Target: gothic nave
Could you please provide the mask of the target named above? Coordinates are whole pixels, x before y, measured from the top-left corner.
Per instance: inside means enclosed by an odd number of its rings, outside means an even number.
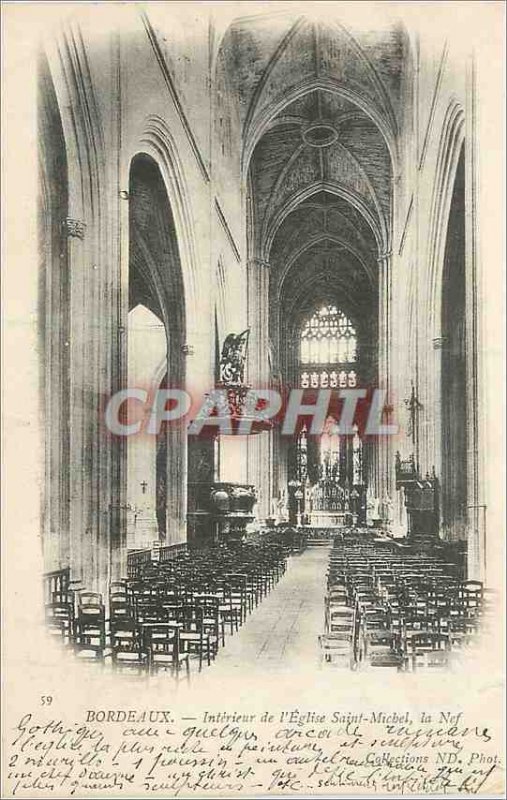
[[[387,4],[368,24],[347,4],[300,13],[296,6],[184,5],[151,4],[144,10],[126,3],[101,21],[102,6],[65,13],[41,43],[38,69],[40,406],[44,422],[42,528],[45,611],[50,631],[76,657],[143,674],[165,670],[179,677],[257,662],[271,669],[309,659],[324,668],[336,663],[354,671],[380,665],[402,671],[453,664],[463,649],[473,645],[492,609],[500,569],[492,536],[496,517],[486,489],[495,466],[484,457],[492,434],[486,427],[485,300],[495,288],[486,285],[479,232],[486,205],[478,190],[483,119],[477,112],[478,81],[474,56],[443,27],[426,36],[415,15],[399,21]],[[214,407],[205,424],[201,410]]]

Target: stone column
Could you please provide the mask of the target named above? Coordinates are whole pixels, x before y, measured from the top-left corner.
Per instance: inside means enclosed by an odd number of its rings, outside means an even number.
[[[48,56],[61,116],[68,159],[68,211],[64,226],[67,239],[70,323],[67,337],[69,356],[68,402],[69,498],[69,562],[72,580],[80,580],[84,588],[105,592],[113,563],[121,570],[122,544],[121,521],[118,514],[121,503],[121,479],[120,446],[113,442],[104,420],[105,405],[122,380],[121,306],[124,299],[120,279],[121,231],[118,194],[121,152],[119,90],[119,52],[113,42],[104,63],[104,82],[111,97],[110,116],[100,114],[94,85],[83,77],[84,45],[80,34],[70,22],[48,41]]]
[[[90,210],[87,216],[95,222],[88,225],[82,249],[77,237],[72,234],[72,253],[70,260],[73,281],[71,308],[72,328],[71,333],[73,362],[71,372],[71,454],[75,453],[78,461],[73,470],[75,494],[79,506],[76,510],[79,522],[76,527],[71,523],[71,537],[79,555],[81,580],[85,588],[104,593],[111,575],[111,530],[113,521],[111,459],[111,437],[105,426],[104,411],[111,394],[112,323],[109,305],[110,288],[109,261],[111,254],[108,245],[108,219],[106,197],[102,196],[100,212],[94,219]]]
[[[129,158],[123,151],[122,53],[119,33],[112,33],[110,42],[111,48],[111,70],[110,75],[113,101],[110,106],[109,143],[110,153],[116,156],[108,158],[108,172],[109,194],[108,232],[109,256],[105,265],[108,285],[106,314],[109,319],[107,387],[111,396],[127,386],[128,376],[127,341],[128,335],[129,292],[129,203],[125,196],[128,188]],[[111,580],[117,580],[127,574],[127,442],[125,437],[109,437],[105,443],[109,456],[107,502],[109,510],[109,545],[110,559],[109,576]]]
[[[167,428],[167,468],[166,491],[166,544],[173,544],[185,541],[186,537],[188,474],[188,452],[187,429],[190,418],[183,418],[170,424]],[[196,346],[193,342],[187,341],[181,345],[179,356],[181,377],[184,378],[182,387],[188,391],[193,401],[202,390],[198,377],[198,364],[196,360]],[[175,386],[179,381],[175,382],[169,373],[171,384]]]
[[[269,349],[269,263],[258,258],[250,258],[247,263],[247,310],[250,333],[248,359],[248,383],[254,388],[270,388]],[[256,487],[258,498],[256,509],[257,517],[262,520],[271,515],[272,485],[273,481],[272,468],[272,432],[268,431],[248,437],[247,450],[248,457],[247,480]]]
[[[378,387],[386,391],[387,402],[391,401],[389,394],[391,388],[390,373],[391,323],[390,317],[392,304],[391,279],[391,252],[381,253],[378,259],[379,267],[379,348],[378,371]],[[394,489],[393,471],[394,467],[394,455],[391,441],[389,436],[384,436],[378,439],[377,448],[377,456],[375,460],[375,495],[381,500],[387,492],[392,498]]]
[[[465,218],[466,321],[466,374],[467,396],[467,494],[468,516],[468,578],[484,580],[486,567],[485,558],[486,553],[485,506],[481,459],[479,413],[479,382],[480,330],[478,322],[478,300],[477,205],[476,87],[475,64],[471,56],[467,65],[467,97],[465,147],[465,207],[467,211]]]
[[[210,292],[203,289],[194,305],[186,309],[187,324],[186,339],[182,347],[184,387],[192,399],[191,411],[179,426],[170,426],[173,433],[173,440],[168,442],[168,468],[172,470],[172,477],[168,477],[168,487],[173,486],[177,488],[174,500],[168,496],[168,542],[185,541],[187,534],[188,485],[196,481],[212,479],[215,471],[214,458],[214,442],[194,442],[192,437],[187,437],[187,427],[202,405],[205,396],[214,386],[214,343],[212,319],[212,296]],[[195,464],[196,458],[199,466],[197,475]],[[189,473],[189,462],[193,468]]]
[[[84,215],[89,224],[73,217],[66,221],[71,282],[70,295],[71,322],[69,334],[70,360],[69,402],[70,406],[70,561],[72,578],[81,581],[84,588],[104,593],[112,576],[112,565],[115,560],[117,571],[121,570],[121,540],[119,510],[118,444],[106,428],[104,414],[107,403],[117,387],[119,342],[118,309],[111,307],[114,296],[112,287],[117,285],[118,258],[116,251],[116,219],[105,184],[98,206],[93,214],[87,202]]]
[[[428,469],[434,467],[438,479],[442,480],[442,362],[442,351],[445,345],[445,338],[441,336],[432,339],[432,354],[433,358],[430,362],[431,375],[429,377],[429,390],[426,402],[431,412],[431,429],[428,439]]]
[[[68,392],[70,344],[69,339],[69,323],[70,311],[68,303],[69,283],[68,254],[68,234],[67,219],[63,220],[51,200],[44,209],[41,230],[40,270],[44,278],[44,313],[47,321],[39,330],[44,330],[43,361],[40,365],[40,371],[43,376],[44,398],[41,398],[45,423],[45,464],[46,486],[44,494],[43,537],[44,569],[48,571],[66,567],[69,562],[69,520],[68,516],[69,500],[69,401]]]
[[[90,487],[83,462],[85,450],[85,378],[85,314],[84,310],[87,287],[85,260],[85,239],[86,223],[82,220],[68,218],[64,224],[64,232],[67,237],[68,260],[71,277],[71,294],[70,299],[71,325],[69,333],[70,367],[69,396],[70,394],[69,433],[71,443],[70,454],[70,502],[69,506],[70,526],[70,545],[69,560],[72,580],[81,581],[85,586],[89,576],[85,574],[85,567],[83,554],[86,540],[89,530],[86,517],[87,501]]]

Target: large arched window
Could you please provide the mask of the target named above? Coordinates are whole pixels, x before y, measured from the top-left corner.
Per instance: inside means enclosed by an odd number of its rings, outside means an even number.
[[[326,305],[319,309],[304,322],[300,332],[299,371],[300,384],[302,388],[338,388],[355,387],[358,381],[356,368],[357,352],[357,337],[355,328],[345,314],[334,305]]]

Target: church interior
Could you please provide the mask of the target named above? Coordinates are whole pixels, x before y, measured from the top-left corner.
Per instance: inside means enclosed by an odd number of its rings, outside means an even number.
[[[451,666],[456,653],[473,646],[494,606],[490,515],[486,493],[480,249],[478,245],[477,104],[474,58],[442,30],[429,37],[385,12],[355,20],[330,5],[325,15],[284,6],[199,5],[152,4],[145,12],[129,4],[119,7],[116,26],[100,7],[70,11],[42,42],[38,67],[40,400],[43,417],[45,483],[41,507],[45,610],[49,630],[72,655],[143,675],[161,671],[189,679],[222,659],[285,661],[302,656],[354,670],[384,667],[402,671]],[[337,432],[339,405],[331,405],[323,432],[315,435],[303,414],[292,436],[274,418],[243,436],[216,428],[206,437],[191,434],[186,417],[160,427],[156,434],[114,435],[103,421],[109,399],[133,386],[152,392],[174,386],[199,399],[218,386],[224,390],[233,416],[240,415],[248,389],[302,390],[308,404],[323,390],[384,389],[383,420],[396,426],[396,434],[368,436],[359,418],[346,435]]]

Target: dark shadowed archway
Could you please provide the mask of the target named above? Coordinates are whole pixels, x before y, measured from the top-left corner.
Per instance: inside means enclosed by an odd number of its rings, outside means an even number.
[[[464,148],[462,146],[454,183],[446,239],[442,288],[441,324],[442,328],[442,374],[441,391],[442,425],[441,431],[442,469],[441,513],[444,534],[451,539],[465,539],[467,522],[467,448],[466,313],[465,223],[465,181]]]
[[[185,300],[180,254],[174,218],[163,177],[157,163],[148,155],[142,153],[135,156],[131,163],[129,191],[129,309],[144,308],[144,333],[147,344],[145,360],[153,356],[149,376],[143,374],[143,380],[149,384],[143,387],[153,392],[162,386],[181,388],[185,386],[185,364],[183,350],[186,327]],[[150,524],[156,538],[164,542],[178,541],[183,537],[186,514],[186,492],[184,468],[186,449],[186,436],[183,423],[164,426],[158,437],[145,435],[145,454],[150,461],[150,481],[136,474],[133,481],[143,490],[142,484],[149,483],[151,502],[149,506],[147,527],[143,537],[149,536]],[[165,354],[161,349],[159,336],[153,348],[147,346],[154,338],[157,326],[162,329],[165,337]],[[138,358],[143,359],[142,348]],[[149,487],[144,487],[145,497]]]

